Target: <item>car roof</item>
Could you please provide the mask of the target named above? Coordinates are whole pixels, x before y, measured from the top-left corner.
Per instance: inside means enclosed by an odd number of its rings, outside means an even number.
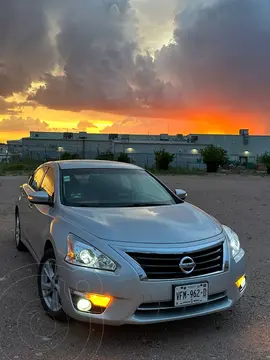
[[[61,169],[78,169],[87,168],[92,169],[90,168],[109,169],[141,169],[141,168],[135,165],[131,164],[112,161],[98,160],[61,160],[59,161],[49,162],[42,165],[57,164],[58,164]]]

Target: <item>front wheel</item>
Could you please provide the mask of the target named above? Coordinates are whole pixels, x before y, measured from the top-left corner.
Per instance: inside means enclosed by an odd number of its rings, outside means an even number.
[[[15,219],[15,241],[16,247],[18,251],[27,251],[27,248],[21,240],[21,230],[20,217],[18,212],[16,212]]]
[[[59,275],[54,252],[52,249],[49,249],[44,255],[39,266],[38,275],[38,289],[40,298],[43,308],[47,314],[57,320],[62,321],[67,321],[68,317],[64,311],[62,307],[60,295],[60,288]]]

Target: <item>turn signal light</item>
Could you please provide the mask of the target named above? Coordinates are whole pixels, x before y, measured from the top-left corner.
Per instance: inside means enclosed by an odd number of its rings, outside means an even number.
[[[68,237],[67,244],[68,248],[68,252],[66,257],[70,262],[74,262],[75,256],[75,255],[72,243],[70,239]]]
[[[240,291],[240,292],[245,288],[246,284],[246,276],[244,275],[236,281],[236,285]]]
[[[96,306],[103,308],[107,308],[113,299],[114,298],[108,295],[106,295],[92,294],[88,293],[84,296],[89,300],[90,300],[93,305]]]

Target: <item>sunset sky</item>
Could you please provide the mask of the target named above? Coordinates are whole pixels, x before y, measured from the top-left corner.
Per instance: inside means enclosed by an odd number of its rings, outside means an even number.
[[[28,136],[30,130],[51,131],[79,131],[117,133],[147,133],[151,134],[168,133],[238,133],[240,128],[249,128],[251,134],[270,134],[270,26],[270,0],[62,0],[0,0],[0,142]]]

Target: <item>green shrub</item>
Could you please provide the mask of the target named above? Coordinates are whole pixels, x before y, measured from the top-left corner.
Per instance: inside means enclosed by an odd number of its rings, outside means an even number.
[[[270,173],[270,152],[268,152],[266,151],[265,153],[260,156],[259,155],[258,162],[262,163],[266,166],[267,172],[269,175]]]
[[[26,173],[33,172],[40,164],[36,162],[19,162],[15,161],[17,162],[4,163],[0,163],[0,172],[2,175],[7,174]]]
[[[153,174],[160,175],[202,175],[206,172],[205,171],[204,169],[199,169],[193,168],[195,169],[189,169],[185,167],[171,167],[169,166],[168,170],[159,170],[155,167],[150,167],[146,165],[143,167],[148,171]]]
[[[207,145],[207,146],[200,150],[201,155],[203,159],[203,161],[206,165],[207,169],[207,172],[217,172],[218,168],[228,162],[228,160],[227,151],[222,148],[218,146],[212,145]]]
[[[9,172],[18,171],[22,171],[27,170],[27,166],[25,164],[21,163],[8,163],[3,166],[4,170]]]
[[[71,160],[80,159],[80,156],[77,154],[75,153],[65,152],[61,154],[60,159],[61,160]]]
[[[106,160],[113,161],[114,159],[114,154],[109,150],[106,151],[102,153],[99,153],[96,159],[99,160]]]
[[[156,167],[158,170],[168,170],[170,164],[171,164],[175,157],[175,155],[168,152],[164,149],[162,150],[153,152],[155,153],[155,157]]]
[[[131,160],[129,156],[127,156],[129,155],[125,153],[121,153],[118,157],[117,161],[120,162],[127,163],[131,163]]]

